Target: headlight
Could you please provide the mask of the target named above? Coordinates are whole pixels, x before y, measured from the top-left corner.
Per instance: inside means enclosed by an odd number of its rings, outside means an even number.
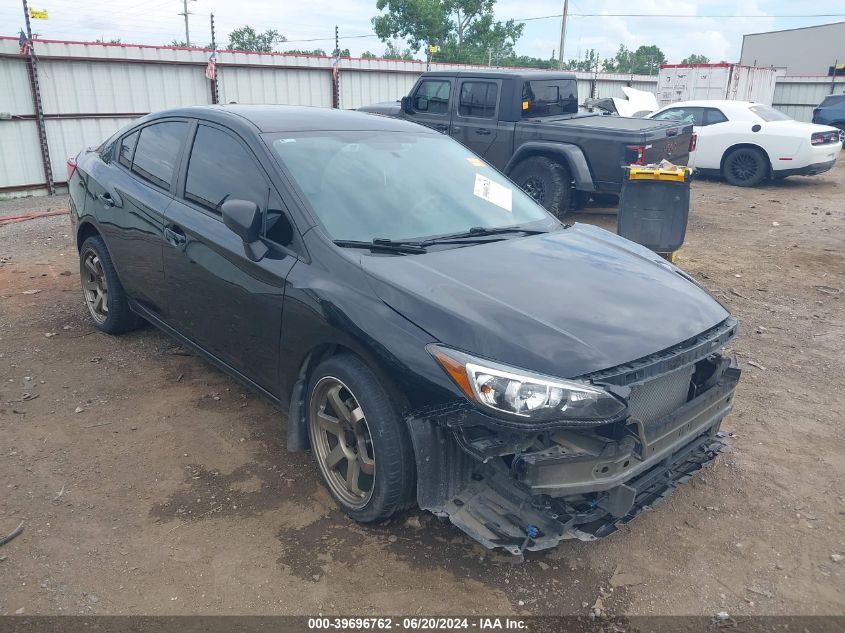
[[[469,399],[485,408],[501,414],[534,420],[558,420],[574,426],[592,426],[613,422],[622,418],[627,411],[626,403],[606,390],[587,383],[556,378],[511,367],[471,356],[465,353],[435,345],[429,345],[428,350]]]

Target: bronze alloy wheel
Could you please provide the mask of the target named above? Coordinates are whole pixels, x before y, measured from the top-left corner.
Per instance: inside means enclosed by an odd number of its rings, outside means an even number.
[[[375,458],[371,433],[364,413],[356,397],[346,385],[337,378],[326,376],[315,385],[310,399],[309,414],[309,430],[313,451],[323,475],[332,492],[345,504],[354,509],[360,509],[367,505],[372,495],[375,481]]]
[[[96,252],[89,249],[85,253],[81,260],[81,274],[84,297],[88,308],[91,315],[98,324],[104,323],[108,316],[108,284],[101,260]]]

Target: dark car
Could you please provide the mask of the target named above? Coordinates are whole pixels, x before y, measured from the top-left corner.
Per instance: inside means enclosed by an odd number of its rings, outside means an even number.
[[[399,102],[368,105],[359,110],[411,120],[451,136],[506,174],[555,216],[562,217],[573,207],[580,208],[589,197],[608,200],[620,192],[624,173],[623,165],[656,163],[666,158],[676,164],[686,164],[692,144],[693,125],[686,123],[660,121],[638,118],[610,117],[579,111],[578,84],[575,74],[565,72],[475,69],[456,71],[435,71],[423,73],[409,94]]]
[[[591,226],[561,224],[507,179],[459,143],[416,124],[368,114],[307,108],[226,106],[170,110],[145,117],[72,162],[69,183],[85,301],[98,328],[115,335],[149,321],[287,411],[288,449],[312,450],[330,492],[347,515],[364,522],[381,521],[415,504],[445,517],[489,547],[501,546],[512,552],[550,547],[563,538],[603,536],[662,496],[715,456],[722,445],[716,433],[731,408],[740,371],[720,350],[737,332],[737,322],[685,273],[640,246]]]
[[[845,94],[828,95],[813,111],[812,122],[817,124],[828,125],[839,128],[841,131],[845,131]]]

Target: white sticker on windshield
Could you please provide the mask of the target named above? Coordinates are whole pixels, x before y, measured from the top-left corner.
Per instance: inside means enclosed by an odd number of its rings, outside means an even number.
[[[488,201],[504,209],[509,212],[512,212],[512,189],[508,187],[501,185],[477,173],[475,178],[474,195]]]

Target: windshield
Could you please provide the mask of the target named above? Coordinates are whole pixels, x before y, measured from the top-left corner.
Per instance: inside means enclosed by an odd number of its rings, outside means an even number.
[[[749,110],[766,122],[777,121],[791,120],[791,118],[782,112],[768,106],[762,105],[749,106]]]
[[[476,227],[487,228],[509,227],[540,221],[552,222],[551,216],[516,186],[460,144],[438,134],[376,131],[317,131],[268,135],[270,143],[333,240],[369,241],[375,239],[408,240],[464,232]]]
[[[525,81],[523,85],[522,104],[522,117],[526,118],[577,113],[578,109],[577,97],[578,93],[577,81],[573,79],[549,79],[547,80],[539,80]]]

